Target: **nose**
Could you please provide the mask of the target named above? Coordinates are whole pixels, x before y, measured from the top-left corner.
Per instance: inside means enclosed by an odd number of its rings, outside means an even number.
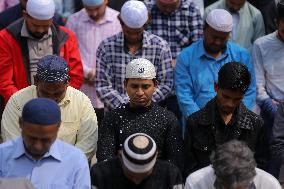
[[[144,92],[141,88],[138,88],[136,92],[136,95],[141,96],[145,93]]]
[[[33,148],[37,151],[42,151],[43,149],[43,145],[41,141],[39,140],[35,140],[33,144]]]

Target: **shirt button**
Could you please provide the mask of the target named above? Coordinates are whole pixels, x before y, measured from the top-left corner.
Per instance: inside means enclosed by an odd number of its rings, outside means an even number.
[[[207,151],[207,147],[204,147],[204,150]]]

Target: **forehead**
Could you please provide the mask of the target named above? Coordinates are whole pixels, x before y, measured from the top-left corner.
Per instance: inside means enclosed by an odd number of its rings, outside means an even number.
[[[207,30],[208,34],[206,34],[210,36],[210,35],[214,36],[213,35],[215,36],[226,37],[230,35],[230,32],[226,32],[218,31],[213,28],[207,24],[206,23],[206,28],[205,29]]]
[[[27,16],[27,20],[30,24],[31,23],[35,25],[42,26],[47,26],[52,24],[53,19],[45,20],[39,20],[34,18],[29,15]]]
[[[243,97],[244,95],[245,94],[240,91],[234,90],[224,89],[220,89],[220,91],[224,97],[225,96],[235,99],[238,99]]]
[[[245,0],[225,0],[230,4],[238,5],[242,5],[247,1]]]
[[[151,79],[143,79],[132,78],[128,79],[128,84],[135,84],[139,85],[150,84],[154,84],[153,80]]]
[[[23,123],[22,132],[26,135],[32,137],[40,138],[44,138],[53,137],[57,132],[59,126],[59,122],[58,124],[46,125],[41,125],[27,122],[23,121]]]

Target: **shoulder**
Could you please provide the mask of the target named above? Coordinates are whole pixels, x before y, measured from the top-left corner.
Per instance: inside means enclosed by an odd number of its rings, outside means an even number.
[[[103,47],[108,48],[115,46],[115,44],[120,43],[119,39],[120,41],[121,39],[121,43],[122,43],[122,37],[123,33],[121,32],[118,33],[110,37],[103,40],[100,44],[98,48],[99,49]],[[119,44],[119,45],[123,45],[121,44]]]
[[[109,7],[107,7],[106,10],[107,12],[115,17],[119,14],[119,12]]]
[[[276,189],[281,189],[281,187],[277,179],[270,174],[258,168],[256,168],[256,175],[254,179],[254,183],[256,186],[256,188],[261,189],[271,188]]]
[[[248,123],[253,124],[251,125],[255,128],[259,128],[263,127],[263,119],[258,115],[252,111],[247,108],[244,104],[241,104],[240,106],[241,112],[240,116],[243,116],[244,121]]]
[[[70,144],[65,142],[58,139],[56,139],[54,143],[56,146],[57,144],[58,149],[60,153],[63,158],[64,159],[69,162],[73,162],[75,166],[75,164],[80,165],[81,165],[88,161],[87,160],[85,154],[78,148]]]
[[[215,177],[214,171],[212,167],[211,168],[211,164],[210,166],[205,167],[194,172],[189,175],[186,180],[186,185],[190,186],[190,188],[197,189],[203,189],[207,187],[210,188],[214,185]]]
[[[1,157],[0,164],[4,159],[4,162],[6,158],[6,160],[10,159],[17,148],[21,139],[19,136],[18,138],[11,140],[9,140],[1,144],[0,145],[0,159]]]
[[[262,15],[259,9],[258,9],[251,4],[247,1],[246,3],[250,14],[252,14],[252,16],[261,16],[262,18]]]
[[[262,45],[268,46],[272,43],[277,39],[276,36],[275,32],[270,34],[269,34],[261,37],[255,40],[254,45],[255,46],[264,46]]]
[[[90,101],[89,97],[84,93],[81,91],[74,88],[70,86],[68,86],[67,89],[68,96],[69,94],[72,98],[73,99],[80,102],[81,100],[81,102],[84,101]]]
[[[235,43],[231,41],[228,41],[227,46],[228,50],[232,52],[234,54],[249,56],[251,55],[249,53],[248,50]]]
[[[152,110],[154,114],[163,119],[163,120],[167,120],[168,122],[177,121],[177,119],[174,113],[159,105],[155,103],[154,102]]]
[[[92,180],[103,180],[104,178],[107,179],[111,178],[115,171],[120,168],[120,162],[118,158],[116,157],[114,158],[108,159],[108,160],[97,163],[94,165],[92,167],[90,173],[91,171],[91,176]]]
[[[17,104],[22,111],[23,106],[30,100],[37,97],[33,95],[36,93],[36,86],[32,85],[18,91],[12,95],[10,99],[8,101],[7,106],[11,106],[13,104]]]
[[[68,21],[67,22],[71,21],[72,22],[80,20],[81,16],[87,13],[86,12],[85,8],[84,7],[83,9],[82,9],[79,11],[73,14],[72,14],[68,17]]]
[[[200,39],[198,40],[182,50],[179,56],[179,57],[190,56],[188,55],[193,55],[193,52],[198,49],[199,49],[200,45],[203,45],[203,39]]]
[[[163,46],[167,45],[168,47],[168,45],[167,41],[160,37],[145,30],[144,32],[144,36],[145,35],[147,40],[152,44],[154,44],[158,45]]]

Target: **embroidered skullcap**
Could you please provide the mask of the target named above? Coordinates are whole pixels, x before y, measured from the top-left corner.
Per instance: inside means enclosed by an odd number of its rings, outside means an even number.
[[[39,60],[37,67],[37,73],[36,75],[38,79],[44,82],[50,82],[50,83],[67,81],[69,78],[68,71],[69,71],[67,63],[63,58],[56,55],[47,55]]]
[[[144,133],[136,133],[132,135],[131,135],[125,140],[123,148],[122,157],[123,162],[127,169],[132,172],[137,173],[143,173],[147,172],[152,169],[155,164],[156,160],[156,151],[157,149],[155,141],[148,135]]]
[[[98,6],[102,4],[103,4],[104,0],[82,0],[83,4],[86,6]]]
[[[22,113],[22,121],[40,125],[49,125],[56,124],[61,122],[61,114],[60,109],[57,103],[53,100],[45,98],[36,98],[29,101],[24,105]]]
[[[131,28],[136,29],[140,28],[147,22],[148,18],[148,11],[144,3],[140,1],[136,0],[131,0],[125,2],[121,9],[120,16],[125,25],[126,25]]]
[[[55,7],[54,0],[28,0],[26,7],[27,13],[32,17],[38,20],[47,20],[51,19],[54,15],[55,11]]]
[[[210,11],[206,19],[206,22],[209,26],[218,31],[225,32],[231,32],[233,27],[233,22],[232,15],[227,11],[223,9],[212,9],[214,10]]]
[[[156,73],[154,65],[148,60],[143,58],[133,59],[130,63],[127,64],[126,69],[126,78],[130,78],[147,79],[152,79],[156,78]]]
[[[165,4],[169,4],[179,1],[177,0],[158,0],[161,2]]]

